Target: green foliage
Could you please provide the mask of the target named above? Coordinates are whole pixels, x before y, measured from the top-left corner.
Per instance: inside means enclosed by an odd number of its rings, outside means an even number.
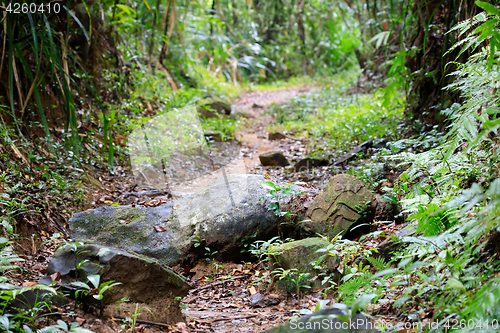
[[[287,131],[309,139],[312,154],[325,152],[330,153],[334,148],[339,157],[348,151],[355,142],[360,143],[370,139],[375,140],[385,138],[397,138],[397,126],[403,114],[403,99],[398,99],[399,94],[394,95],[391,99],[391,107],[383,107],[383,95],[379,92],[372,94],[346,94],[346,88],[353,84],[358,72],[352,70],[334,76],[330,85],[319,91],[312,92],[302,97],[295,98],[292,102],[274,107],[270,112],[276,120],[276,124],[270,127],[270,131]]]
[[[268,254],[272,251],[272,247],[283,243],[279,236],[276,236],[267,241],[255,241],[251,246],[250,252],[255,256],[262,262],[268,260]],[[294,241],[291,239],[287,239],[287,241]]]
[[[483,2],[478,2],[478,6],[489,11],[457,25],[454,29],[463,34],[469,31],[466,39],[456,44],[455,48],[462,47],[463,51],[483,45],[486,38],[490,42],[489,49],[483,48],[474,54],[464,64],[457,64],[457,70],[453,74],[458,78],[448,88],[461,94],[464,101],[461,105],[456,104],[443,111],[449,125],[446,136],[433,131],[426,137],[415,138],[419,142],[402,140],[392,145],[396,153],[388,158],[407,170],[401,175],[394,189],[387,189],[390,195],[399,199],[411,224],[417,228],[399,240],[408,246],[392,258],[399,263],[391,266],[371,258],[367,260],[380,272],[373,274],[373,282],[385,288],[376,301],[379,306],[390,304],[410,317],[425,313],[430,308],[435,309],[433,320],[440,322],[437,331],[445,331],[451,320],[493,321],[498,315],[498,308],[494,300],[498,292],[497,276],[500,269],[496,257],[484,250],[490,233],[500,227],[500,185],[498,169],[498,120],[496,107],[500,101],[497,91],[498,79],[498,55],[495,39],[498,9]],[[482,24],[479,29],[470,30],[478,24]],[[471,328],[461,327],[464,332]]]
[[[104,283],[100,283],[100,275],[90,275],[86,277],[90,283],[91,283],[92,287],[88,284],[84,282],[79,281],[70,283],[74,286],[80,288],[75,293],[75,297],[84,296],[90,295],[97,300],[102,300],[104,296],[103,294],[117,285],[119,285],[122,283],[112,281],[108,281]]]
[[[295,292],[300,299],[300,289],[304,288],[308,289],[312,287],[306,284],[309,281],[310,273],[305,272],[301,272],[294,268],[286,270],[282,268],[277,268],[271,272],[282,284],[288,292]]]
[[[289,212],[284,212],[281,210],[280,201],[284,199],[285,196],[291,196],[304,195],[304,194],[292,188],[292,184],[286,184],[284,185],[276,184],[272,181],[265,181],[260,184],[265,189],[269,190],[268,194],[260,198],[259,201],[269,196],[271,202],[268,208],[270,210],[277,216],[281,217],[284,216],[290,216],[293,215]],[[301,183],[296,181],[295,185],[299,185]]]
[[[149,311],[154,317],[154,315],[150,309],[146,307],[139,307],[139,303],[136,303],[134,313],[130,313],[125,319],[121,319],[130,327],[132,333],[136,333],[136,326],[138,317],[142,311],[142,310],[146,310]],[[125,313],[129,313],[128,311]]]
[[[58,319],[57,324],[45,327],[38,330],[37,329],[37,333],[71,333],[69,332],[78,333],[93,333],[90,330],[78,327],[79,324],[76,322],[72,323],[68,328],[68,325],[63,321]],[[25,333],[32,333],[31,329],[30,331],[25,331]]]

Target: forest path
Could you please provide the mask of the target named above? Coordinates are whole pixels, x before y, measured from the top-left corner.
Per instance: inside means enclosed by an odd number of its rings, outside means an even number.
[[[194,287],[182,302],[188,309],[182,310],[186,317],[187,325],[184,329],[190,332],[260,332],[283,323],[301,309],[314,307],[319,296],[312,294],[302,298],[300,302],[293,298],[288,300],[286,296],[276,294],[266,290],[267,283],[259,283],[268,279],[266,268],[261,264],[250,264],[222,263],[211,261],[207,257],[207,261],[201,261],[196,267],[176,267],[177,271],[186,274]],[[288,138],[280,140],[268,140],[268,131],[267,126],[275,121],[268,111],[272,110],[273,106],[290,102],[294,98],[315,91],[319,87],[311,86],[300,86],[281,90],[248,92],[243,94],[232,105],[234,111],[246,118],[242,128],[234,135],[242,145],[242,153],[247,173],[269,174],[274,179],[283,180],[298,176],[286,175],[284,168],[262,167],[258,157],[262,153],[270,151],[281,151],[290,160],[298,158],[307,152],[306,142]]]
[[[317,293],[304,296],[299,300],[267,290],[269,277],[267,268],[264,264],[250,263],[225,263],[212,261],[208,256],[206,260],[201,260],[195,267],[183,266],[173,267],[177,272],[185,276],[193,288],[181,302],[188,308],[183,310],[187,322],[167,328],[138,320],[138,331],[148,333],[173,332],[261,332],[285,322],[289,318],[297,314],[303,308],[313,309],[321,296]],[[321,171],[322,176],[318,176],[318,171],[292,172],[291,168],[263,167],[258,158],[259,154],[273,150],[281,151],[292,163],[308,153],[307,141],[294,139],[291,132],[288,138],[273,141],[268,139],[267,125],[273,123],[274,119],[267,111],[271,111],[274,105],[285,104],[294,98],[318,90],[316,86],[302,86],[279,90],[246,92],[242,94],[233,104],[233,111],[241,114],[245,119],[242,128],[234,135],[241,143],[241,157],[244,162],[244,172],[266,174],[273,180],[289,182],[299,180],[325,181],[328,177],[327,172]],[[124,205],[135,203],[142,204],[154,203],[158,196],[165,196],[165,191],[146,191],[135,185],[135,180],[128,166],[115,167],[114,173],[104,172],[95,175],[97,186],[89,190],[86,209],[106,206],[117,203]],[[50,242],[43,245],[37,256],[28,259],[22,264],[26,281],[36,281],[45,274],[46,266],[56,248],[55,243]],[[95,332],[130,332],[120,320],[109,318],[100,318],[88,311],[78,308],[77,313],[83,327],[88,328]],[[311,186],[313,194],[317,193],[317,187]],[[246,249],[254,241],[250,237]],[[37,259],[44,258],[42,265]],[[242,257],[251,258],[248,253]]]

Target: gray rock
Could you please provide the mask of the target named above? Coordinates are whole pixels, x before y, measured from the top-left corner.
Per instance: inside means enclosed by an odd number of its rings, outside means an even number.
[[[269,152],[259,155],[259,159],[262,165],[265,166],[279,166],[284,167],[290,164],[284,155],[280,152]]]
[[[155,258],[167,265],[173,265],[183,261],[191,261],[205,256],[205,247],[209,247],[211,251],[219,250],[218,259],[229,260],[238,259],[243,244],[242,240],[255,234],[255,240],[272,238],[278,234],[279,218],[267,209],[270,203],[267,199],[260,199],[269,192],[259,185],[265,180],[262,175],[227,175],[227,185],[223,177],[218,178],[209,186],[191,195],[154,207],[125,206],[121,207],[102,207],[75,214],[69,221],[72,237],[76,240],[91,240],[101,244],[129,250]],[[203,246],[193,247],[196,240],[204,240]],[[166,231],[157,233],[156,228]],[[286,207],[286,203],[282,202],[282,207]]]
[[[312,221],[301,224],[305,231],[314,235],[319,234],[334,237],[340,234],[352,239],[358,236],[369,229],[366,225],[355,229],[353,228],[364,224],[368,224],[372,222],[377,204],[374,196],[365,184],[355,177],[347,174],[340,174],[332,177],[321,193],[317,196],[309,207],[306,215]]]
[[[287,136],[279,132],[274,132],[276,133],[269,133],[268,136],[268,140],[277,140],[286,139],[287,137]]]
[[[219,98],[213,97],[211,98],[207,98],[199,101],[199,105],[197,110],[200,115],[205,118],[212,118],[217,117],[220,115],[231,115],[231,105],[227,102]]]
[[[347,317],[351,316],[351,310],[346,306],[342,304],[336,304],[335,307],[317,311],[300,319],[293,319],[285,324],[266,331],[266,333],[322,333],[326,332],[347,333],[353,332],[362,333],[375,333],[379,332],[376,324],[365,318],[362,314],[358,312],[352,315],[351,320],[343,320]]]
[[[141,312],[141,319],[150,320],[171,324],[184,320],[179,305],[181,298],[185,296],[191,287],[184,278],[169,268],[162,265],[157,261],[150,258],[145,258],[138,255],[113,248],[91,244],[74,246],[67,245],[60,248],[56,251],[47,268],[47,276],[39,281],[44,284],[50,285],[52,281],[50,275],[59,273],[63,289],[74,290],[72,282],[80,281],[92,286],[87,277],[91,275],[100,275],[100,284],[110,281],[122,283],[104,292],[99,304],[106,314],[121,315],[126,311],[134,313],[137,303],[139,308],[150,309]],[[123,299],[128,299],[130,302],[118,302]],[[92,297],[88,295],[88,299],[95,301]]]
[[[310,169],[316,167],[329,165],[330,161],[326,158],[320,157],[310,157],[299,160],[294,166],[294,168],[296,172]]]
[[[306,280],[301,282],[311,287],[310,292],[328,287],[330,284],[326,285],[322,285],[321,278],[313,279],[323,272],[335,274],[332,282],[339,283],[340,279],[340,274],[336,268],[339,266],[340,261],[338,257],[328,255],[324,252],[316,252],[327,247],[331,244],[322,238],[317,237],[313,237],[296,241],[284,243],[280,245],[272,247],[269,251],[269,256],[272,269],[282,268],[285,270],[295,269],[297,274],[306,273],[310,274]],[[285,280],[278,280],[274,279],[273,284],[282,290],[296,293],[295,286],[291,285]],[[314,262],[324,268],[321,270],[314,269],[310,262]]]

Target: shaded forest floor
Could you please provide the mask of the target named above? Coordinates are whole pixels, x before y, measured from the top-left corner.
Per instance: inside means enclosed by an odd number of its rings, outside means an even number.
[[[296,316],[304,309],[314,310],[320,299],[325,299],[326,295],[319,292],[305,295],[284,294],[277,290],[270,289],[270,274],[265,263],[236,262],[223,263],[208,259],[199,262],[195,267],[179,266],[173,268],[186,277],[193,288],[182,301],[187,324],[180,323],[175,327],[167,327],[138,321],[138,331],[145,332],[260,332],[283,323],[292,316]],[[334,168],[330,166],[319,167],[299,172],[294,171],[292,164],[318,150],[318,140],[305,138],[303,134],[293,130],[284,130],[285,138],[278,140],[269,140],[270,127],[275,126],[275,118],[273,113],[280,104],[286,107],[294,98],[318,92],[320,88],[316,86],[302,86],[282,90],[249,92],[243,94],[232,104],[233,110],[242,120],[242,127],[233,135],[241,144],[241,152],[239,158],[244,162],[247,173],[265,174],[268,179],[289,183],[300,181],[305,183],[306,195],[299,200],[297,209],[305,209],[328,181],[329,177],[340,172],[345,172],[344,165]],[[155,205],[159,203],[158,198],[164,197],[166,193],[148,191],[137,186],[128,166],[116,167],[113,174],[104,172],[95,176],[95,186],[88,192],[84,207],[93,208],[117,203],[121,205],[135,203],[147,205]],[[39,251],[33,242],[33,252],[22,265],[24,271],[23,278],[18,278],[17,285],[32,286],[38,278],[44,275],[46,266],[56,246],[61,240],[50,241],[50,235],[48,234],[40,239],[46,243]],[[84,327],[99,332],[123,332],[130,331],[129,325],[115,318],[100,319],[93,314],[86,313],[77,307],[75,318],[67,318],[69,322],[76,320]],[[280,151],[292,163],[286,167],[263,167],[257,156],[268,151]],[[402,228],[400,224],[376,224],[375,229],[391,234]],[[374,246],[382,242],[383,238],[372,240]],[[358,141],[347,143],[346,147],[358,145]],[[329,152],[338,155],[343,150]],[[74,304],[67,310],[74,310]]]

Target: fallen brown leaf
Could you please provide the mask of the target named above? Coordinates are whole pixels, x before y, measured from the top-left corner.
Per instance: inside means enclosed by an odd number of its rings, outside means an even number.
[[[57,273],[54,273],[50,275],[52,283],[53,282],[54,282],[58,280],[60,278],[61,274],[60,272],[55,272]]]

